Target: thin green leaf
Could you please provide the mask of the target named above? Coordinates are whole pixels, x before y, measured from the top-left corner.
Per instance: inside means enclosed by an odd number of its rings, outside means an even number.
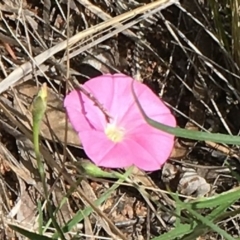
[[[153,240],[172,240],[172,239],[174,240],[191,232],[194,227],[197,224],[195,223],[191,224],[193,225],[187,224],[180,224],[178,227],[178,228],[173,229],[166,233],[152,239]]]
[[[27,230],[21,228],[14,225],[9,224],[8,226],[15,231],[18,232],[24,236],[30,239],[31,240],[52,240],[55,238],[51,238],[44,236],[40,235],[36,233],[31,232]]]
[[[187,204],[191,205],[195,208],[193,209],[210,208],[216,207],[218,206],[227,203],[231,203],[235,202],[239,199],[240,193],[240,187],[236,187],[236,188],[230,190],[222,193],[220,194],[215,195],[211,197],[203,198],[195,200]]]
[[[231,144],[240,145],[240,137],[238,136],[233,136],[225,134],[215,133],[209,133],[197,131],[188,130],[177,127],[176,128],[165,125],[158,122],[148,117],[144,111],[140,103],[137,98],[136,94],[134,91],[134,80],[132,84],[132,89],[133,95],[137,105],[138,105],[140,111],[147,123],[153,127],[158,129],[176,136],[176,137],[180,137],[188,139],[196,140],[201,141],[211,141],[216,143],[220,143]]]
[[[226,214],[225,213],[226,209],[230,207],[233,203],[234,202],[225,202],[216,208],[209,214],[206,216],[204,217],[206,218],[213,222],[222,218],[220,217]],[[201,235],[203,235],[207,234],[210,230],[210,228],[207,228],[205,224],[198,224],[193,231],[189,235],[184,237],[184,240],[190,240],[195,239]]]
[[[190,206],[185,203],[181,202],[181,206],[184,208],[197,219],[204,224],[210,228],[214,231],[216,232],[227,240],[235,240],[234,238],[225,231],[216,225],[206,217],[203,216],[191,208],[191,206]]]

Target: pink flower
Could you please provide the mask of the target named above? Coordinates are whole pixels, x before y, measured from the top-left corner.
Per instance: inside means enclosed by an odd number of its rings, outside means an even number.
[[[154,128],[147,124],[135,102],[132,91],[131,86],[133,79],[123,74],[107,74],[89,80],[82,86],[96,98],[107,111],[111,117],[110,122],[107,122],[106,117],[95,103],[79,90],[74,90],[66,96],[64,103],[70,122],[78,134],[87,155],[96,165],[109,168],[121,168],[133,165],[147,171],[159,170],[168,158],[172,150],[174,142],[174,136]],[[168,108],[164,104],[147,86],[134,80],[134,90],[142,107],[149,117],[164,124],[174,127],[176,123],[175,119]]]

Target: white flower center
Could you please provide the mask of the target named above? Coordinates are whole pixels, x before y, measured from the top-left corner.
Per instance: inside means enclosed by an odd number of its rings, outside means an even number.
[[[117,127],[114,123],[108,123],[105,129],[105,133],[106,135],[111,141],[116,142],[121,142],[123,139],[125,132],[126,131],[122,128]]]

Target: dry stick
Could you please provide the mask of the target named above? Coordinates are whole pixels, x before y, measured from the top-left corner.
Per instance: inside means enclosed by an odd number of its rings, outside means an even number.
[[[110,118],[111,120],[112,118],[102,104],[94,97],[92,93],[89,92],[85,89],[84,88],[82,85],[78,84],[78,88],[79,87],[81,92],[86,95],[89,99],[93,101],[94,103],[104,115],[107,122],[108,123],[110,122]]]
[[[49,0],[44,0],[43,11],[43,19],[45,22],[43,30],[44,30],[44,39],[49,39],[50,29],[50,17],[51,1]]]
[[[122,33],[123,34],[131,39],[135,42],[139,42],[139,45],[152,52],[154,56],[158,59],[159,58],[157,55],[149,45],[149,44],[144,41],[141,41],[137,35],[132,31],[128,27],[127,29],[125,28],[126,24],[125,23],[124,27],[122,23],[118,24],[116,24],[115,29],[117,26],[117,29],[122,28],[123,28]],[[87,0],[77,0],[80,4],[86,8],[97,16],[98,16],[104,21],[106,21],[112,19],[112,16],[103,11],[102,9],[96,6]],[[161,7],[162,8],[157,10],[159,11],[175,3],[178,7],[178,0],[174,1],[170,1],[164,4],[160,5]],[[148,14],[144,14],[143,18],[144,17],[148,18],[149,17]],[[75,56],[73,53],[71,55],[72,57]],[[154,10],[156,9],[158,8],[154,8]]]
[[[67,148],[68,130],[68,118],[66,114],[65,115],[65,130],[64,134],[63,157],[63,163],[65,163],[67,159]],[[67,68],[66,74],[65,89],[65,94],[67,94],[69,84],[68,80],[70,76],[70,63],[69,52],[70,50],[68,46],[66,50],[67,54],[67,64],[66,62]],[[69,44],[69,39],[70,35],[69,31],[70,17],[70,1],[68,1],[67,6],[67,47]]]
[[[87,50],[93,46],[100,43],[121,32],[125,33],[126,31],[131,33],[130,35],[128,34],[124,34],[127,36],[136,40],[137,36],[129,30],[125,30],[130,28],[134,25],[141,21],[143,17],[148,17],[161,10],[167,6],[165,5],[164,5],[149,11],[139,18],[128,23],[123,25],[122,23],[120,27],[119,27],[114,30],[95,40],[94,41],[93,43],[89,43],[85,45],[73,52],[69,53],[69,58],[72,58],[78,55]],[[56,69],[64,74],[66,74],[66,73],[65,69],[61,63],[65,61],[67,61],[67,56],[63,56],[65,57],[58,63],[54,60],[54,57],[51,57],[45,61],[56,67]],[[21,43],[15,39],[12,38],[4,34],[0,33],[0,39],[7,42],[11,45],[14,45],[23,47],[27,48],[27,46],[25,43]],[[45,67],[41,66],[36,66],[40,69],[36,73],[41,75],[46,69],[46,65]],[[32,47],[32,49],[36,55],[41,54],[39,53],[43,51],[40,48]],[[27,76],[22,79],[21,83],[26,81],[31,77],[29,73]],[[141,45],[147,48],[148,49],[150,49],[148,45],[147,46],[145,42],[141,42]],[[70,71],[75,73],[73,74],[77,74],[77,72],[72,70]],[[81,42],[82,46],[85,42]],[[33,59],[29,58],[34,61]],[[15,35],[14,38],[16,38]]]
[[[144,17],[148,18],[149,17],[165,8],[166,6],[165,4],[164,6],[160,6],[151,10],[150,10],[142,16],[134,19],[127,23],[124,23],[124,21],[122,21],[121,25],[117,24],[111,28],[116,28],[116,29],[110,31],[111,27],[109,30],[108,29],[109,33],[104,33],[103,36],[98,38],[92,42],[85,45],[70,53],[70,57],[72,58],[78,55],[92,47],[97,46],[95,45],[99,44],[115,35],[116,35],[121,32],[131,39],[135,42],[139,42],[139,45],[145,48],[153,53],[154,57],[159,58],[155,52],[152,49],[145,41],[141,41],[138,36],[130,31],[129,28],[130,28],[135,25],[141,21],[143,21]],[[62,62],[66,61],[66,56],[60,61]],[[80,44],[84,45],[86,41]],[[100,32],[103,33],[104,31]]]
[[[37,66],[41,64],[49,58],[60,51],[64,50],[67,47],[69,47],[75,44],[79,41],[95,33],[105,29],[116,24],[120,24],[120,22],[125,20],[131,18],[135,17],[137,15],[157,7],[161,5],[166,5],[168,6],[177,2],[177,0],[160,0],[147,4],[129,12],[123,14],[114,18],[104,22],[78,33],[69,39],[62,42],[47,50],[34,58],[34,64]],[[26,62],[14,71],[6,78],[0,83],[0,93],[5,91],[11,86],[16,83],[20,79],[28,74],[32,71],[32,62]]]

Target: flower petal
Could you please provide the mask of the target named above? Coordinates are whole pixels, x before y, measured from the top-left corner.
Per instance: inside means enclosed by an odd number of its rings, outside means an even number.
[[[86,153],[93,162],[99,166],[114,168],[120,168],[134,165],[144,170],[151,171],[159,169],[169,156],[173,147],[174,141],[174,136],[154,128],[146,123],[134,99],[132,91],[132,83],[138,99],[146,114],[151,118],[157,121],[170,126],[176,126],[176,122],[168,107],[145,85],[136,81],[129,77],[123,74],[107,74],[102,76],[91,79],[84,84],[84,88],[92,94],[115,120],[116,126],[126,129],[125,136],[121,142],[115,143],[109,139],[104,132],[107,123],[104,115],[97,105],[87,96],[76,90],[67,95],[64,102],[64,106],[66,107],[70,121],[75,129],[78,133]]]
[[[69,119],[72,125],[76,132],[78,132],[82,130],[83,129],[88,130],[86,129],[91,129],[92,127],[85,117],[85,113],[82,96],[80,92],[76,90],[74,90],[67,95],[64,100],[64,106],[67,112],[68,116]]]
[[[169,109],[160,98],[153,93],[152,90],[147,87],[147,86],[136,81],[134,81],[133,88],[144,111],[147,115],[147,116],[164,124],[171,126],[175,126],[177,124],[170,125],[168,124],[168,120],[166,116],[168,116],[172,115]],[[141,113],[133,97],[133,94],[131,90],[131,86],[129,86],[130,90],[129,94],[132,96],[132,104],[127,105],[129,106],[129,107],[122,117],[122,122],[121,120],[120,125],[124,126],[128,126],[134,124],[134,128],[141,124],[146,122]]]
[[[86,153],[89,158],[98,166],[110,168],[121,168],[128,167],[134,165],[143,170],[148,171],[152,171],[159,170],[166,160],[170,153],[163,150],[166,146],[168,148],[169,146],[165,144],[170,140],[165,137],[165,141],[159,142],[157,152],[154,147],[151,146],[151,142],[149,145],[151,149],[143,147],[142,144],[132,139],[130,139],[121,143],[114,144],[112,143],[109,144],[108,140],[99,132],[91,133],[85,132],[81,134],[81,138],[84,139],[83,145]],[[138,136],[138,140],[139,139],[144,136]],[[153,140],[159,140],[158,136],[157,138]],[[93,138],[96,140],[93,143]],[[152,135],[150,139],[153,139]]]
[[[86,131],[80,134],[81,139],[85,139],[82,142],[84,149],[88,157],[98,166],[110,168],[121,168],[128,167],[134,165],[134,159],[139,159],[139,157],[141,162],[143,157],[148,166],[152,164],[152,160],[150,154],[146,151],[142,152],[142,147],[134,141],[130,139],[121,143],[114,143],[109,141],[102,133],[97,131],[89,133],[90,132]],[[160,168],[160,164],[157,168],[158,169]],[[131,148],[128,147],[131,146]]]
[[[64,103],[64,107],[66,108],[70,121],[74,128],[77,132],[83,131],[90,128],[94,128],[103,131],[106,124],[106,120],[104,115],[102,111],[95,104],[89,97],[84,94],[79,90],[75,90],[71,92],[65,97]]]
[[[94,130],[86,131],[79,133],[85,151],[88,156],[96,165],[109,168],[121,168],[130,166],[134,165],[145,171],[152,171],[159,170],[166,161],[170,155],[173,147],[174,141],[174,136],[164,132],[157,130],[146,124],[140,127],[142,128],[127,136],[121,143],[114,143],[108,139],[104,133]],[[175,123],[175,119],[173,117],[169,118],[170,123]]]
[[[166,161],[170,155],[173,148],[174,142],[174,136],[170,134],[154,129],[150,126],[144,125],[146,126],[142,126],[140,131],[136,131],[136,133],[131,135],[130,139],[138,144],[139,144],[139,149],[141,145],[142,149],[142,152],[147,151],[148,152],[150,156],[146,162],[146,159],[141,158],[137,159],[135,157],[134,162],[135,160],[134,164],[140,168],[144,170],[152,171],[154,170],[158,170]]]

